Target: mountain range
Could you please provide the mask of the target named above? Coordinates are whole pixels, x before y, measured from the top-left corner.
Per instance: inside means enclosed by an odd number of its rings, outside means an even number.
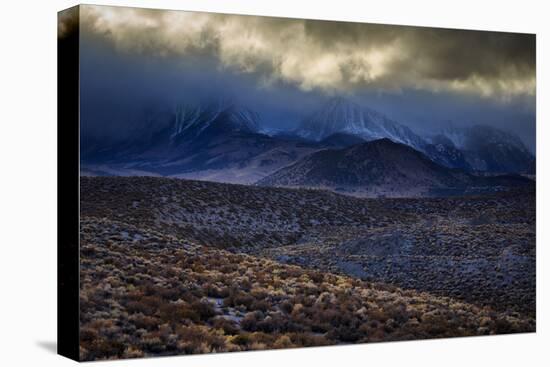
[[[411,193],[447,188],[462,189],[471,186],[483,186],[488,183],[473,180],[480,175],[534,173],[535,159],[518,137],[487,125],[448,129],[436,134],[421,136],[408,127],[386,117],[378,112],[339,97],[331,100],[305,119],[296,130],[267,134],[261,130],[261,116],[247,107],[229,103],[218,103],[203,105],[179,105],[169,117],[166,124],[151,124],[126,142],[109,143],[85,135],[81,142],[81,175],[155,175],[233,183],[290,186],[337,187],[345,191],[382,195],[395,191]]]
[[[380,113],[340,97],[335,97],[313,114],[304,120],[301,125],[294,133],[299,136],[316,141],[320,141],[335,133],[352,135],[370,141],[384,138],[388,138],[395,142],[405,144],[425,154],[433,161],[447,167],[463,169],[467,171],[479,171],[495,173],[534,173],[534,157],[517,136],[489,126],[477,125],[461,128],[447,128],[435,135],[420,136],[407,127],[387,117]]]

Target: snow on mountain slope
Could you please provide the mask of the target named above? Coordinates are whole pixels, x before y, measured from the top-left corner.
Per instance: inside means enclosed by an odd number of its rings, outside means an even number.
[[[313,140],[319,141],[328,137],[336,133],[346,133],[356,135],[368,141],[386,138],[390,139],[395,142],[403,143],[420,150],[423,150],[426,143],[423,139],[414,133],[411,129],[396,122],[373,110],[367,108],[341,97],[334,97],[327,104],[304,120],[296,132],[300,136]]]
[[[463,128],[449,128],[434,136],[419,136],[408,127],[386,117],[382,114],[341,97],[335,97],[303,121],[301,125],[295,132],[299,136],[316,141],[321,141],[335,134],[351,134],[368,141],[386,138],[394,142],[407,145],[425,154],[434,162],[450,168],[457,168],[469,171],[481,171],[493,173],[534,173],[535,158],[518,137],[508,132],[489,126],[479,125]]]
[[[433,144],[440,145],[448,149],[455,149],[461,152],[472,169],[480,171],[507,173],[511,172],[518,173],[534,173],[534,164],[535,158],[523,143],[520,138],[513,134],[490,126],[480,125],[469,126],[471,127],[457,128],[449,128],[444,130],[439,134],[431,139]]]
[[[525,153],[530,153],[519,137],[508,132],[486,125],[475,125],[463,128],[451,127],[443,130],[441,134],[451,141],[457,148],[470,150],[474,149],[483,144],[499,144],[513,147]]]
[[[262,129],[259,114],[243,106],[221,102],[199,105],[181,104],[173,111],[166,114],[158,124],[151,123],[126,141],[111,143],[91,138],[84,139],[81,154],[81,164],[84,169],[97,174],[123,174],[134,173],[204,179],[225,182],[250,184],[263,178],[313,152],[329,148],[343,148],[374,140],[385,139],[408,146],[424,154],[432,161],[446,167],[461,169],[465,171],[481,171],[491,173],[534,173],[535,159],[519,139],[513,135],[494,128],[479,126],[445,131],[435,136],[418,135],[409,128],[385,117],[377,112],[341,98],[334,98],[304,121],[298,130],[292,131]],[[108,173],[104,168],[109,167]]]
[[[213,128],[235,131],[258,132],[260,118],[257,113],[244,107],[221,102],[217,102],[206,106],[198,105],[188,105],[182,104],[177,106],[174,115],[174,121],[170,137],[172,141],[183,136],[190,138],[196,138],[208,129]]]

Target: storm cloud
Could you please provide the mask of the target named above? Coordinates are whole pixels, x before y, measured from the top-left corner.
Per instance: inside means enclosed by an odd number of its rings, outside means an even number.
[[[167,126],[177,105],[230,101],[256,111],[261,117],[260,125],[267,130],[292,130],[336,94],[378,111],[420,133],[434,133],[449,126],[490,125],[517,134],[534,153],[536,124],[535,35],[338,22],[100,6],[80,5],[80,59],[81,127],[83,135],[101,141],[129,141],[145,128]],[[59,37],[74,27],[75,18],[67,14],[60,16]]]
[[[81,26],[83,31],[111,42],[116,49],[123,52],[151,57],[211,57],[220,69],[242,74],[253,74],[258,84],[265,87],[278,83],[292,84],[305,91],[318,90],[328,93],[352,93],[365,88],[396,92],[406,89],[465,93],[507,101],[519,95],[535,95],[535,35],[355,23],[188,12],[84,5],[81,9]]]

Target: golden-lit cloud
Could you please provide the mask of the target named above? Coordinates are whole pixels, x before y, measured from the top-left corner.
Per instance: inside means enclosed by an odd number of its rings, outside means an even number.
[[[78,29],[79,25],[79,7],[73,7],[64,10],[58,13],[58,38],[62,39],[68,36],[73,33]]]
[[[219,67],[236,72],[257,74],[259,83],[266,86],[280,82],[291,83],[304,90],[320,89],[329,93],[352,91],[363,88],[391,90],[413,89],[435,91],[453,91],[503,99],[511,98],[518,95],[535,95],[535,35],[380,25],[219,14],[81,5],[81,30],[108,40],[121,52],[130,52],[153,57],[184,57],[188,55],[202,55],[217,58]]]

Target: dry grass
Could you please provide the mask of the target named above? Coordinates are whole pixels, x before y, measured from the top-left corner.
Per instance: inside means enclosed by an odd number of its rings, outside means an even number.
[[[268,259],[233,253],[214,247],[202,246],[173,234],[160,232],[156,226],[133,225],[113,214],[109,219],[83,215],[81,219],[81,359],[87,360],[264,349],[460,336],[533,331],[535,327],[534,320],[515,313],[497,312],[447,298],[389,286],[375,285],[353,278],[278,263]]]

